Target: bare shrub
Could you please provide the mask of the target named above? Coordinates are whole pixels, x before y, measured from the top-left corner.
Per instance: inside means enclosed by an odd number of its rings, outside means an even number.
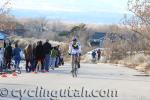
[[[146,56],[143,54],[136,54],[136,55],[132,57],[131,62],[133,64],[137,65],[145,62],[146,60]]]
[[[148,55],[146,55],[143,53],[139,54],[136,54],[128,57],[120,61],[121,64],[125,64],[125,65],[133,67],[137,67],[139,70],[139,68],[146,69],[144,68],[150,67],[150,56]]]

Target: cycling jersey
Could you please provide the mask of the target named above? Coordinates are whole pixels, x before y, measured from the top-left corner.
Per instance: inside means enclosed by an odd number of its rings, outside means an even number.
[[[71,55],[76,54],[80,54],[81,52],[81,46],[79,42],[76,42],[74,45],[72,41],[69,45],[69,51],[68,51]]]

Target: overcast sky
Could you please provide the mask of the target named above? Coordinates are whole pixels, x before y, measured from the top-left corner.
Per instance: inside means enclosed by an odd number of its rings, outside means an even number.
[[[12,0],[12,4],[13,10],[12,12],[15,16],[20,17],[47,17],[53,19],[58,19],[71,21],[86,22],[97,23],[95,22],[102,23],[117,23],[125,13],[129,13],[127,10],[127,0]]]

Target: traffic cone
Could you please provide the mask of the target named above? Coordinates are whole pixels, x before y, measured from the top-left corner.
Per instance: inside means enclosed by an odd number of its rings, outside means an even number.
[[[7,74],[5,73],[3,73],[1,77],[7,77]]]
[[[37,74],[37,72],[34,72],[34,74]]]
[[[17,76],[16,72],[14,72],[13,71],[12,76]]]

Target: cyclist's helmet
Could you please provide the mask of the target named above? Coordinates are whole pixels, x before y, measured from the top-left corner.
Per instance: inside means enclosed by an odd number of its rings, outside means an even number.
[[[77,42],[77,38],[75,36],[72,40],[73,42],[72,47],[75,49],[79,49],[78,44],[75,42]]]
[[[75,38],[71,41],[77,41],[77,39]]]
[[[77,41],[77,38],[75,37],[71,40],[73,41]]]

